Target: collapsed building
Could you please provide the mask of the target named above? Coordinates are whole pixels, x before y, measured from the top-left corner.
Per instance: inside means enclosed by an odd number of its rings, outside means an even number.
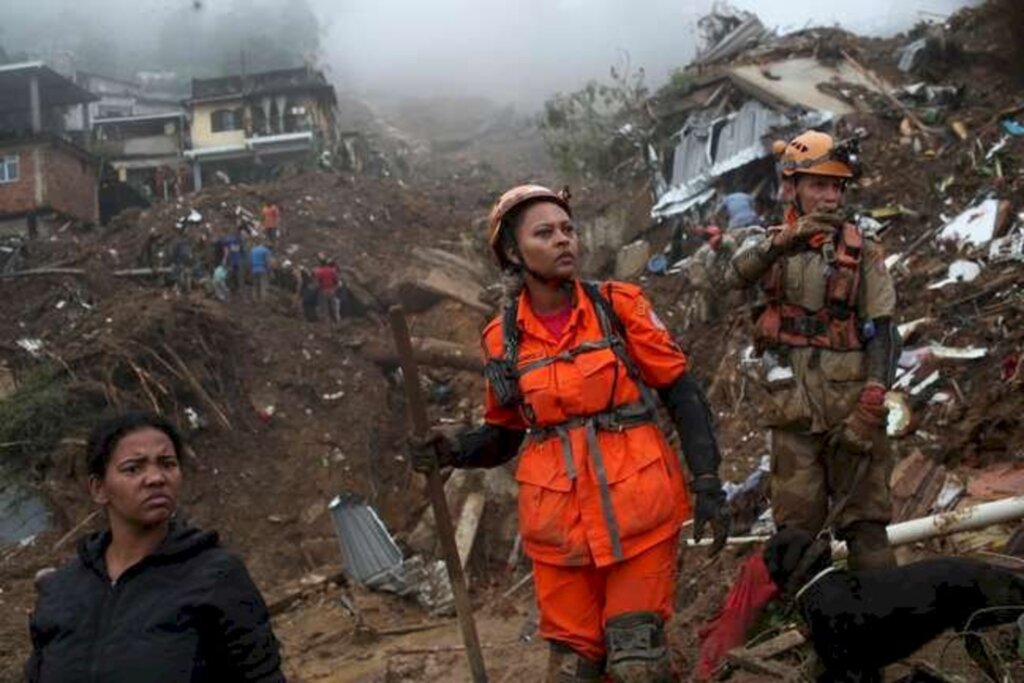
[[[47,234],[68,219],[91,223],[99,221],[99,160],[86,149],[71,140],[64,124],[68,108],[75,107],[83,110],[97,97],[39,61],[0,65],[0,232],[7,234]]]
[[[885,82],[842,58],[819,59],[813,52],[814,36],[780,38],[765,29],[755,15],[748,13],[711,14],[702,21],[709,44],[683,73],[690,86],[652,99],[651,106],[656,120],[683,120],[661,155],[663,177],[656,179],[657,196],[650,215],[656,220],[680,217],[692,211],[698,213],[715,197],[715,190],[746,191],[769,200],[774,194],[772,142],[810,128],[832,130],[841,118],[857,110],[833,92],[844,85],[881,93]]]
[[[218,172],[230,178],[259,177],[266,167],[303,158],[334,147],[338,140],[335,112],[337,96],[322,71],[304,67],[252,74],[193,80],[191,96],[186,102],[191,132],[191,146],[184,154],[192,165],[194,185],[198,189]]]

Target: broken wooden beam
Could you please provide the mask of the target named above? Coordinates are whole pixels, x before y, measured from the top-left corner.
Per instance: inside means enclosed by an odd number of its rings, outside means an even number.
[[[124,269],[113,271],[112,275],[116,277],[150,277],[160,275],[164,275],[172,273],[173,269],[169,267],[158,267],[154,268],[144,268]]]
[[[375,635],[382,636],[389,636],[404,635],[453,625],[457,622],[453,620],[446,620],[444,621],[436,621],[424,622],[393,627],[381,628],[368,627]]]
[[[746,649],[750,653],[760,657],[767,658],[773,657],[800,646],[807,642],[806,637],[797,629],[793,628],[788,630],[777,636],[755,646]]]
[[[472,550],[479,528],[486,499],[482,492],[471,492],[467,496],[460,513],[455,532],[455,538],[460,564],[465,568]]]
[[[266,601],[269,614],[275,616],[290,609],[294,605],[308,596],[320,590],[331,583],[342,585],[347,584],[347,579],[343,571],[332,570],[322,574],[316,573],[308,575],[305,582],[301,581],[285,588],[275,595],[269,596]]]
[[[0,279],[15,279],[23,277],[59,275],[73,275],[80,276],[85,274],[86,270],[75,268],[37,268],[13,272],[0,274]]]
[[[430,338],[419,338],[414,337],[412,341],[415,358],[420,365],[431,367],[447,367],[475,372],[483,372],[483,363],[480,351],[454,342]],[[393,344],[384,340],[375,340],[362,347],[360,351],[368,359],[387,368],[397,368],[400,363]]]

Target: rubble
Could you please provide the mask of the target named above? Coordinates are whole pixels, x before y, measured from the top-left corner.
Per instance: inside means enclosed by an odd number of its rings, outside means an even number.
[[[201,524],[220,529],[245,556],[260,587],[298,586],[303,577],[322,577],[313,589],[288,591],[275,616],[296,679],[317,679],[348,668],[371,677],[406,665],[388,651],[411,651],[408,669],[428,682],[460,679],[455,628],[430,630],[432,652],[398,632],[421,622],[427,607],[338,578],[338,541],[323,502],[338,490],[359,490],[390,536],[388,563],[398,557],[408,583],[429,587],[436,555],[418,482],[405,460],[396,356],[376,318],[394,301],[419,302],[411,322],[435,421],[459,426],[480,420],[479,331],[498,301],[477,228],[497,187],[547,173],[530,157],[506,177],[481,164],[455,169],[432,161],[429,170],[353,175],[326,169],[256,185],[219,186],[123,214],[92,233],[73,226],[9,254],[3,275],[55,268],[68,271],[0,280],[7,306],[0,330],[0,351],[19,385],[39,367],[60,368],[59,388],[73,398],[55,413],[74,417],[107,407],[155,406],[190,431],[189,513]],[[875,220],[898,282],[901,332],[908,346],[898,390],[888,396],[895,448],[904,463],[898,510],[903,518],[953,510],[957,517],[980,497],[1013,493],[992,488],[1017,485],[1016,461],[1024,450],[1022,368],[1024,300],[1020,274],[1024,219],[1019,87],[994,55],[1005,46],[988,35],[999,18],[978,7],[951,18],[940,41],[961,46],[962,59],[938,67],[932,56],[938,37],[914,48],[904,73],[897,51],[925,35],[868,40],[834,29],[809,29],[779,38],[747,16],[721,24],[686,93],[659,93],[650,102],[660,159],[672,173],[656,205],[645,186],[613,193],[589,180],[573,205],[584,234],[594,233],[596,276],[608,276],[621,247],[642,238],[649,250],[627,276],[642,280],[657,312],[681,341],[718,417],[724,478],[740,483],[753,473],[753,504],[742,521],[756,538],[770,529],[762,495],[764,440],[756,409],[764,390],[742,371],[749,310],[739,306],[714,325],[694,325],[679,265],[695,242],[686,238],[681,254],[668,249],[671,223],[706,218],[718,179],[754,192],[766,204],[773,198],[771,143],[808,124],[830,126],[839,136],[860,136],[865,175],[849,189],[850,212]],[[179,296],[163,284],[173,241],[184,234],[197,253],[209,253],[216,238],[240,226],[254,231],[264,195],[280,201],[285,228],[275,253],[295,268],[313,265],[319,251],[338,260],[351,302],[340,326],[304,322],[294,297],[295,272],[277,272],[267,307],[255,306],[243,291],[225,306],[202,295]],[[528,570],[518,552],[512,473],[502,467],[499,481],[465,485],[451,505],[464,521],[460,556],[481,615],[481,630],[505,680],[526,680],[542,669],[543,646],[517,639],[530,602]],[[0,566],[5,582],[0,677],[14,676],[25,650],[24,620],[35,570],[54,561],[52,540],[96,525],[78,487],[80,446],[81,427],[57,421],[48,459],[35,461],[47,503],[57,512],[42,539]],[[679,588],[681,611],[669,626],[677,669],[692,672],[696,647],[692,626],[712,612],[731,571],[756,539],[745,538],[710,570],[688,561]],[[341,598],[372,618],[381,635],[396,629],[394,647],[365,649],[352,641],[357,629]],[[1008,527],[999,526],[963,547],[1002,551]],[[976,264],[970,275],[931,291],[957,261]],[[664,255],[665,275],[646,279],[651,255]],[[923,82],[921,99],[897,97],[905,86]],[[913,551],[947,551],[953,541],[930,541]],[[958,101],[937,100],[949,85],[960,91]],[[116,279],[113,271],[136,271],[146,276]]]

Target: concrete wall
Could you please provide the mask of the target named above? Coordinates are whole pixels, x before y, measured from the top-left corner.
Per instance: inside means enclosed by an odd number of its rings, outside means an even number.
[[[94,142],[92,146],[92,153],[111,158],[163,156],[171,156],[179,154],[178,135],[177,133],[172,136],[152,136],[132,138],[125,140],[107,140]]]
[[[61,213],[84,221],[99,222],[98,181],[98,169],[95,164],[80,157],[57,145],[46,148],[44,179],[45,186],[44,195],[44,204]]]
[[[191,128],[192,149],[199,149],[224,146],[240,146],[245,144],[246,135],[244,130],[225,131],[216,133],[212,131],[212,112],[221,109],[234,109],[243,105],[240,99],[208,103],[199,103],[194,105],[192,109]]]

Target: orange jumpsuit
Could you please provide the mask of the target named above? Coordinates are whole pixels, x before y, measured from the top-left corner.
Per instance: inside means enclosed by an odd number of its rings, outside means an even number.
[[[520,386],[524,401],[519,408],[501,407],[488,385],[485,421],[504,428],[528,431],[516,473],[519,490],[519,524],[525,550],[533,561],[542,637],[567,644],[587,658],[599,659],[605,655],[604,624],[610,616],[635,611],[654,611],[665,619],[671,616],[675,578],[675,553],[680,525],[692,515],[680,463],[654,419],[617,425],[595,416],[616,409],[627,412],[644,406],[641,391],[613,350],[598,343],[605,339],[595,307],[576,281],[571,314],[561,338],[555,340],[533,312],[525,290],[518,304]],[[620,282],[602,284],[601,292],[612,304],[625,329],[626,347],[645,384],[655,390],[672,385],[686,370],[688,360],[654,312],[638,286]],[[503,356],[503,336],[500,316],[483,333],[484,351],[490,359]]]

